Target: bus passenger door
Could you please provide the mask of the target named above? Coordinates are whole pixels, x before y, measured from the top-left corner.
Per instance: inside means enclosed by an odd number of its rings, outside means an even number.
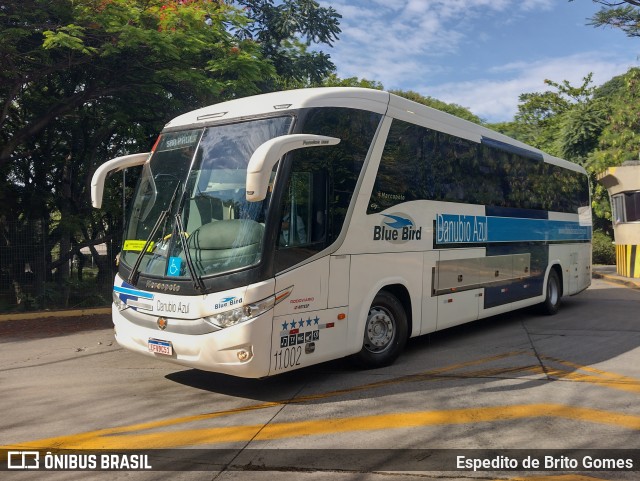
[[[281,223],[274,257],[276,293],[292,290],[288,297],[275,306],[272,334],[270,375],[332,359],[344,353],[346,346],[346,320],[340,314],[347,311],[338,305],[348,300],[348,276],[350,260],[348,256],[325,256],[308,261],[327,246],[328,178],[325,170],[311,170],[307,171],[298,170],[292,173],[281,208],[280,217]],[[334,278],[339,278],[342,284],[330,286],[329,282],[330,270]]]

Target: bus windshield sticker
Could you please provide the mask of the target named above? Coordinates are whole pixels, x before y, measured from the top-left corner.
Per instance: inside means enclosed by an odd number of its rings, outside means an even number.
[[[167,276],[171,276],[176,277],[181,275],[182,258],[178,257],[169,257],[169,263],[167,269]]]
[[[145,240],[125,240],[123,244],[123,250],[125,251],[140,252],[143,248],[146,242]],[[147,252],[152,252],[155,242],[150,242]]]

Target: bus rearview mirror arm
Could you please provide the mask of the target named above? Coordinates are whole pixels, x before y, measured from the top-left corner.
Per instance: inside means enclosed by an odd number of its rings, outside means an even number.
[[[150,153],[146,152],[123,156],[112,159],[99,166],[92,177],[91,184],[91,192],[92,204],[94,208],[101,208],[103,196],[105,180],[110,173],[119,171],[129,167],[132,167],[144,164],[149,157]]]
[[[318,147],[324,147],[338,144],[341,140],[338,138],[311,134],[292,134],[276,137],[269,140],[258,147],[250,158],[247,169],[246,190],[246,199],[250,202],[257,202],[265,199],[272,171],[274,166],[282,156],[291,151],[303,148]]]

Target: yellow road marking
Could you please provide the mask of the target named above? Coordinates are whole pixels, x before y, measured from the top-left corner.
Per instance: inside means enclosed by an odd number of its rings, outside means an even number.
[[[601,410],[557,404],[534,404],[530,405],[502,406],[435,411],[423,411],[289,422],[192,429],[177,431],[130,434],[131,428],[104,430],[38,440],[1,448],[6,449],[135,449],[151,449],[220,444],[258,440],[274,440],[334,434],[454,424],[469,424],[545,417],[550,418],[561,418],[610,425],[633,430],[640,430],[640,416],[609,412]],[[150,427],[155,424],[158,428],[163,422],[146,424]]]
[[[409,382],[442,381],[451,377],[463,379],[529,373],[596,384],[632,392],[640,392],[640,380],[550,357],[541,356],[541,360],[555,362],[571,369],[566,369],[547,367],[543,369],[539,364],[510,367],[501,367],[473,370],[465,369],[521,355],[533,355],[528,351],[513,351],[455,364],[432,370],[328,392],[257,404],[228,410],[143,423],[21,443],[20,447],[37,447],[67,449],[123,449],[171,447],[246,441],[254,439],[278,439],[337,433],[342,432],[415,427],[420,426],[482,422],[541,417],[555,417],[615,425],[632,430],[640,429],[640,418],[636,416],[564,405],[546,404],[460,409],[462,410],[403,413],[346,418],[315,420],[303,422],[232,426],[147,433],[142,432],[173,426],[183,425],[225,416],[297,403],[302,403]]]
[[[364,384],[359,386],[310,395],[300,396],[289,399],[262,403],[233,409],[156,421],[93,431],[90,437],[99,437],[146,430],[183,424],[252,411],[276,407],[289,404],[302,403],[334,397],[346,394],[374,389],[409,382],[422,382],[428,380],[443,380],[439,376],[445,373],[467,367],[488,363],[525,353],[524,351],[514,351],[454,364],[440,368],[406,376]],[[74,436],[82,437],[82,433]]]
[[[546,356],[541,356],[541,359],[555,362],[570,367],[572,370],[563,370],[548,368],[547,372],[551,376],[555,376],[565,379],[569,379],[573,381],[584,382],[606,386],[610,388],[636,393],[640,393],[640,380],[634,378],[605,371],[595,368],[578,364],[568,361]],[[577,371],[583,371],[591,374],[584,374]]]

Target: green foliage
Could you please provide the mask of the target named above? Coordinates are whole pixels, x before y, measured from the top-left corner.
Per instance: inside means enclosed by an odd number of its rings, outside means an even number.
[[[339,78],[336,74],[332,74],[323,80],[322,85],[324,87],[354,87],[367,88],[379,90],[383,90],[383,86],[380,82],[364,79],[360,79],[356,77],[352,77],[344,79]]]
[[[102,211],[94,211],[89,204],[89,181],[96,166],[115,156],[148,150],[165,122],[183,112],[212,103],[253,94],[288,83],[302,85],[320,81],[334,68],[327,55],[309,51],[311,42],[331,43],[337,39],[339,14],[310,0],[289,0],[274,6],[273,1],[231,2],[200,0],[24,0],[0,4],[0,189],[0,231],[4,234],[0,248],[11,245],[38,222],[48,238],[45,245],[58,245],[62,255],[58,262],[36,263],[27,255],[13,258],[2,267],[17,283],[23,280],[25,262],[34,266],[34,277],[43,286],[57,268],[56,281],[63,285],[68,275],[68,258],[82,246],[95,244],[110,236],[119,238],[122,176],[109,179]],[[127,174],[127,191],[131,190],[136,175]],[[101,276],[110,271],[104,265],[98,265]],[[9,230],[7,220],[16,221]]]
[[[587,132],[580,134],[572,130],[581,119],[578,113],[574,111],[577,106],[583,106],[589,103],[594,94],[595,88],[591,86],[592,75],[590,74],[583,78],[583,83],[578,86],[573,86],[566,80],[560,83],[548,79],[544,82],[553,89],[548,91],[522,94],[519,98],[520,102],[514,122],[497,126],[501,131],[505,130],[512,133],[520,140],[557,156],[568,158],[574,153],[565,149],[578,148],[576,142],[583,141]]]
[[[98,52],[95,48],[85,46],[83,38],[85,29],[82,27],[71,24],[69,25],[58,28],[56,32],[48,30],[43,32],[44,38],[43,46],[45,49],[62,48],[79,51],[85,54],[90,54]]]
[[[610,167],[619,165],[627,160],[636,159],[640,150],[640,121],[637,114],[637,106],[640,99],[640,70],[632,69],[624,75],[616,77],[597,89],[594,95],[594,102],[600,102],[601,109],[589,112],[581,119],[575,119],[573,131],[581,130],[587,133],[587,141],[579,153],[580,157],[585,158],[585,166],[593,177]],[[633,0],[616,1],[612,0],[593,0],[604,7],[591,18],[591,25],[598,27],[607,26],[620,29],[630,37],[640,37],[640,2]],[[592,203],[596,223],[611,228],[602,220],[610,220],[610,205],[606,189],[593,182]],[[595,236],[594,238],[594,256],[595,254]]]
[[[493,130],[504,134],[512,138],[517,139],[530,145],[534,145],[535,141],[529,140],[532,138],[531,127],[520,121],[513,120],[513,121],[489,124],[487,126]]]
[[[608,26],[621,29],[628,37],[636,37],[640,36],[640,9],[637,8],[640,4],[634,1],[627,1],[628,5],[624,5],[619,1],[595,0],[597,2],[605,6],[592,17],[590,25],[597,27]]]
[[[592,243],[592,260],[593,264],[608,265],[615,265],[616,261],[615,248],[613,241],[608,235],[601,231],[596,230],[593,232]]]
[[[561,157],[583,164],[586,158],[596,147],[603,129],[607,126],[610,109],[606,99],[592,99],[576,104],[562,115],[559,122],[560,130],[558,141],[558,148]]]
[[[341,16],[331,7],[322,7],[314,0],[284,0],[276,2],[272,0],[236,0],[235,3],[244,8],[244,12],[250,21],[242,28],[234,29],[238,38],[253,41],[258,45],[263,56],[270,60],[277,73],[277,77],[265,78],[263,90],[271,90],[287,88],[296,88],[319,85],[323,79],[335,71],[335,66],[328,55],[322,52],[312,51],[307,48],[312,44],[323,44],[331,46],[337,39],[340,32],[339,23]]]
[[[635,68],[629,70],[622,78],[622,88],[617,89],[606,99],[610,108],[610,115],[599,139],[598,146],[590,155],[587,162],[588,168],[595,172],[601,172],[612,166],[618,166],[624,161],[637,159],[640,151],[640,120],[637,107],[640,101],[640,69]]]
[[[621,165],[624,161],[637,159],[640,151],[640,119],[638,115],[637,106],[640,101],[640,69],[633,68],[623,75],[614,79],[603,87],[603,91],[607,93],[607,96],[601,95],[598,100],[607,104],[607,115],[595,146],[586,156],[585,167],[595,176],[610,167]],[[592,196],[594,214],[599,217],[610,220],[611,216],[609,199],[605,188],[597,184]]]

